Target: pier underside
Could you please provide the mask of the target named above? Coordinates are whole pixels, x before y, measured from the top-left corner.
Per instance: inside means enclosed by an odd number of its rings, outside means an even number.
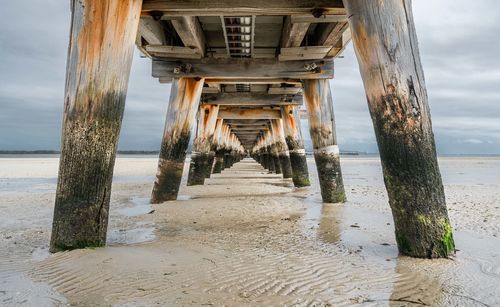
[[[105,244],[112,173],[134,42],[144,56],[152,60],[152,76],[162,83],[172,84],[158,166],[151,202],[158,203],[177,199],[192,129],[196,126],[187,185],[202,185],[210,175],[231,167],[245,157],[251,157],[269,172],[291,179],[295,187],[308,187],[310,181],[300,120],[307,117],[323,202],[337,203],[346,201],[343,183],[330,80],[334,77],[334,60],[340,56],[352,37],[365,87],[381,155],[385,181],[396,226],[396,236],[400,253],[417,257],[446,257],[455,251],[435,150],[425,87],[409,0],[307,1],[227,1],[111,0],[107,3],[91,0],[73,2],[73,21],[68,65],[63,143],[51,249],[55,251]],[[87,96],[98,107],[87,108]]]

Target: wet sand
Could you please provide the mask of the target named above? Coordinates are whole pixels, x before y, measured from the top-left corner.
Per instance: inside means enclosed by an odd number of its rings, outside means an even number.
[[[121,157],[117,160],[111,205],[108,246],[104,248],[79,250],[49,255],[48,248],[58,162],[56,158],[0,158],[0,305],[107,305],[264,306],[333,306],[352,305],[375,306],[498,306],[500,300],[500,158],[441,158],[440,163],[458,251],[454,259],[426,260],[398,256],[394,238],[392,220],[382,179],[379,159],[372,157],[341,157],[348,202],[344,204],[322,204],[314,164],[309,159],[312,187],[295,189],[290,181],[268,173],[252,160],[245,160],[208,180],[204,186],[186,187],[184,178],[178,201],[151,206],[148,201],[156,169],[156,157]]]

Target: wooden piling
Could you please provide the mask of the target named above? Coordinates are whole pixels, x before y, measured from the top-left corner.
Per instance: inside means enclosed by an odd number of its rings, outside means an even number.
[[[271,121],[272,130],[275,137],[274,141],[277,150],[282,173],[284,178],[292,178],[293,174],[292,171],[290,158],[284,135],[282,119],[276,119]]]
[[[417,41],[410,0],[385,0],[381,1],[360,0],[356,1],[343,1],[346,7],[354,45],[376,134],[384,175],[384,179],[395,224],[396,239],[400,253],[409,256],[427,258],[446,257],[454,253],[455,249],[451,226],[448,217],[442,181],[437,160],[427,95]]]
[[[213,151],[211,154],[213,143],[213,135],[215,128],[219,106],[217,105],[209,105],[205,104],[200,106],[198,114],[198,118],[197,135],[193,143],[190,165],[187,182],[187,186],[196,185],[203,185],[206,177],[207,177],[207,173],[210,174],[212,166],[209,161],[213,161]]]
[[[223,130],[223,119],[217,119],[214,135],[212,143],[212,151],[214,152],[214,156],[213,160],[210,165],[211,165],[211,173],[219,173],[221,172],[220,167],[221,162],[222,164],[222,158],[223,156],[220,151],[221,145],[221,141]]]
[[[268,130],[269,150],[269,154],[270,154],[273,161],[272,166],[273,164],[273,172],[276,174],[281,174],[281,168],[280,159],[278,153],[278,149],[276,148],[276,144],[274,140],[274,135],[271,129],[269,132]]]
[[[157,177],[153,189],[151,203],[160,203],[169,200],[174,200],[177,198],[183,171],[184,163],[189,142],[190,136],[204,81],[203,79],[183,78],[173,80],[171,88],[170,100],[167,112],[165,127],[159,158]]]
[[[335,129],[335,123],[333,109],[333,101],[328,80],[323,79],[321,80],[304,80],[304,99],[308,113],[310,132],[314,150],[314,155],[321,189],[322,201],[334,203],[346,201],[340,164],[340,158]]]
[[[306,155],[300,127],[300,119],[298,113],[298,109],[291,105],[286,105],[281,108],[282,114],[283,126],[286,144],[288,148],[292,170],[292,179],[295,187],[299,187],[310,186],[310,183],[308,169]]]
[[[114,163],[120,129],[125,103],[129,75],[142,3],[142,0],[110,0],[105,2],[88,0],[72,1],[72,21],[67,64],[63,127],[59,170],[50,247],[50,252],[79,248],[101,246],[105,245],[108,220],[108,214]]]

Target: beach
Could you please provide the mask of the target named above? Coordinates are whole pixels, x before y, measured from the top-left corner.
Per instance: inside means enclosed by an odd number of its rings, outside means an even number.
[[[500,157],[440,157],[439,161],[457,250],[454,258],[430,260],[398,256],[393,224],[379,158],[375,156],[341,156],[341,163],[348,202],[341,204],[322,204],[314,159],[308,159],[312,187],[294,188],[291,180],[266,171],[254,161],[248,158],[206,180],[205,186],[186,186],[187,162],[178,200],[155,205],[148,204],[157,166],[157,156],[120,155],[116,161],[110,209],[107,247],[77,250],[52,254],[48,253],[58,167],[58,156],[20,156],[0,157],[0,305],[56,306],[66,304],[82,306],[102,305],[139,306],[163,305],[196,306],[440,306],[500,306]]]

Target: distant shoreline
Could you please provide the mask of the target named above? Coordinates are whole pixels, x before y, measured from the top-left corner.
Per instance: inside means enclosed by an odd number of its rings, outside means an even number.
[[[60,153],[60,151],[52,150],[35,150],[31,151],[25,150],[0,150],[0,157],[4,156],[26,156],[37,155],[58,156]],[[120,150],[116,153],[119,155],[133,155],[139,156],[150,155],[158,155],[159,151],[128,150],[127,150]],[[438,154],[439,157],[500,157],[500,154]],[[339,153],[343,156],[379,156],[379,153],[372,153],[352,151],[342,151]],[[313,152],[306,152],[307,156],[313,156]],[[190,154],[190,152],[187,153]]]

